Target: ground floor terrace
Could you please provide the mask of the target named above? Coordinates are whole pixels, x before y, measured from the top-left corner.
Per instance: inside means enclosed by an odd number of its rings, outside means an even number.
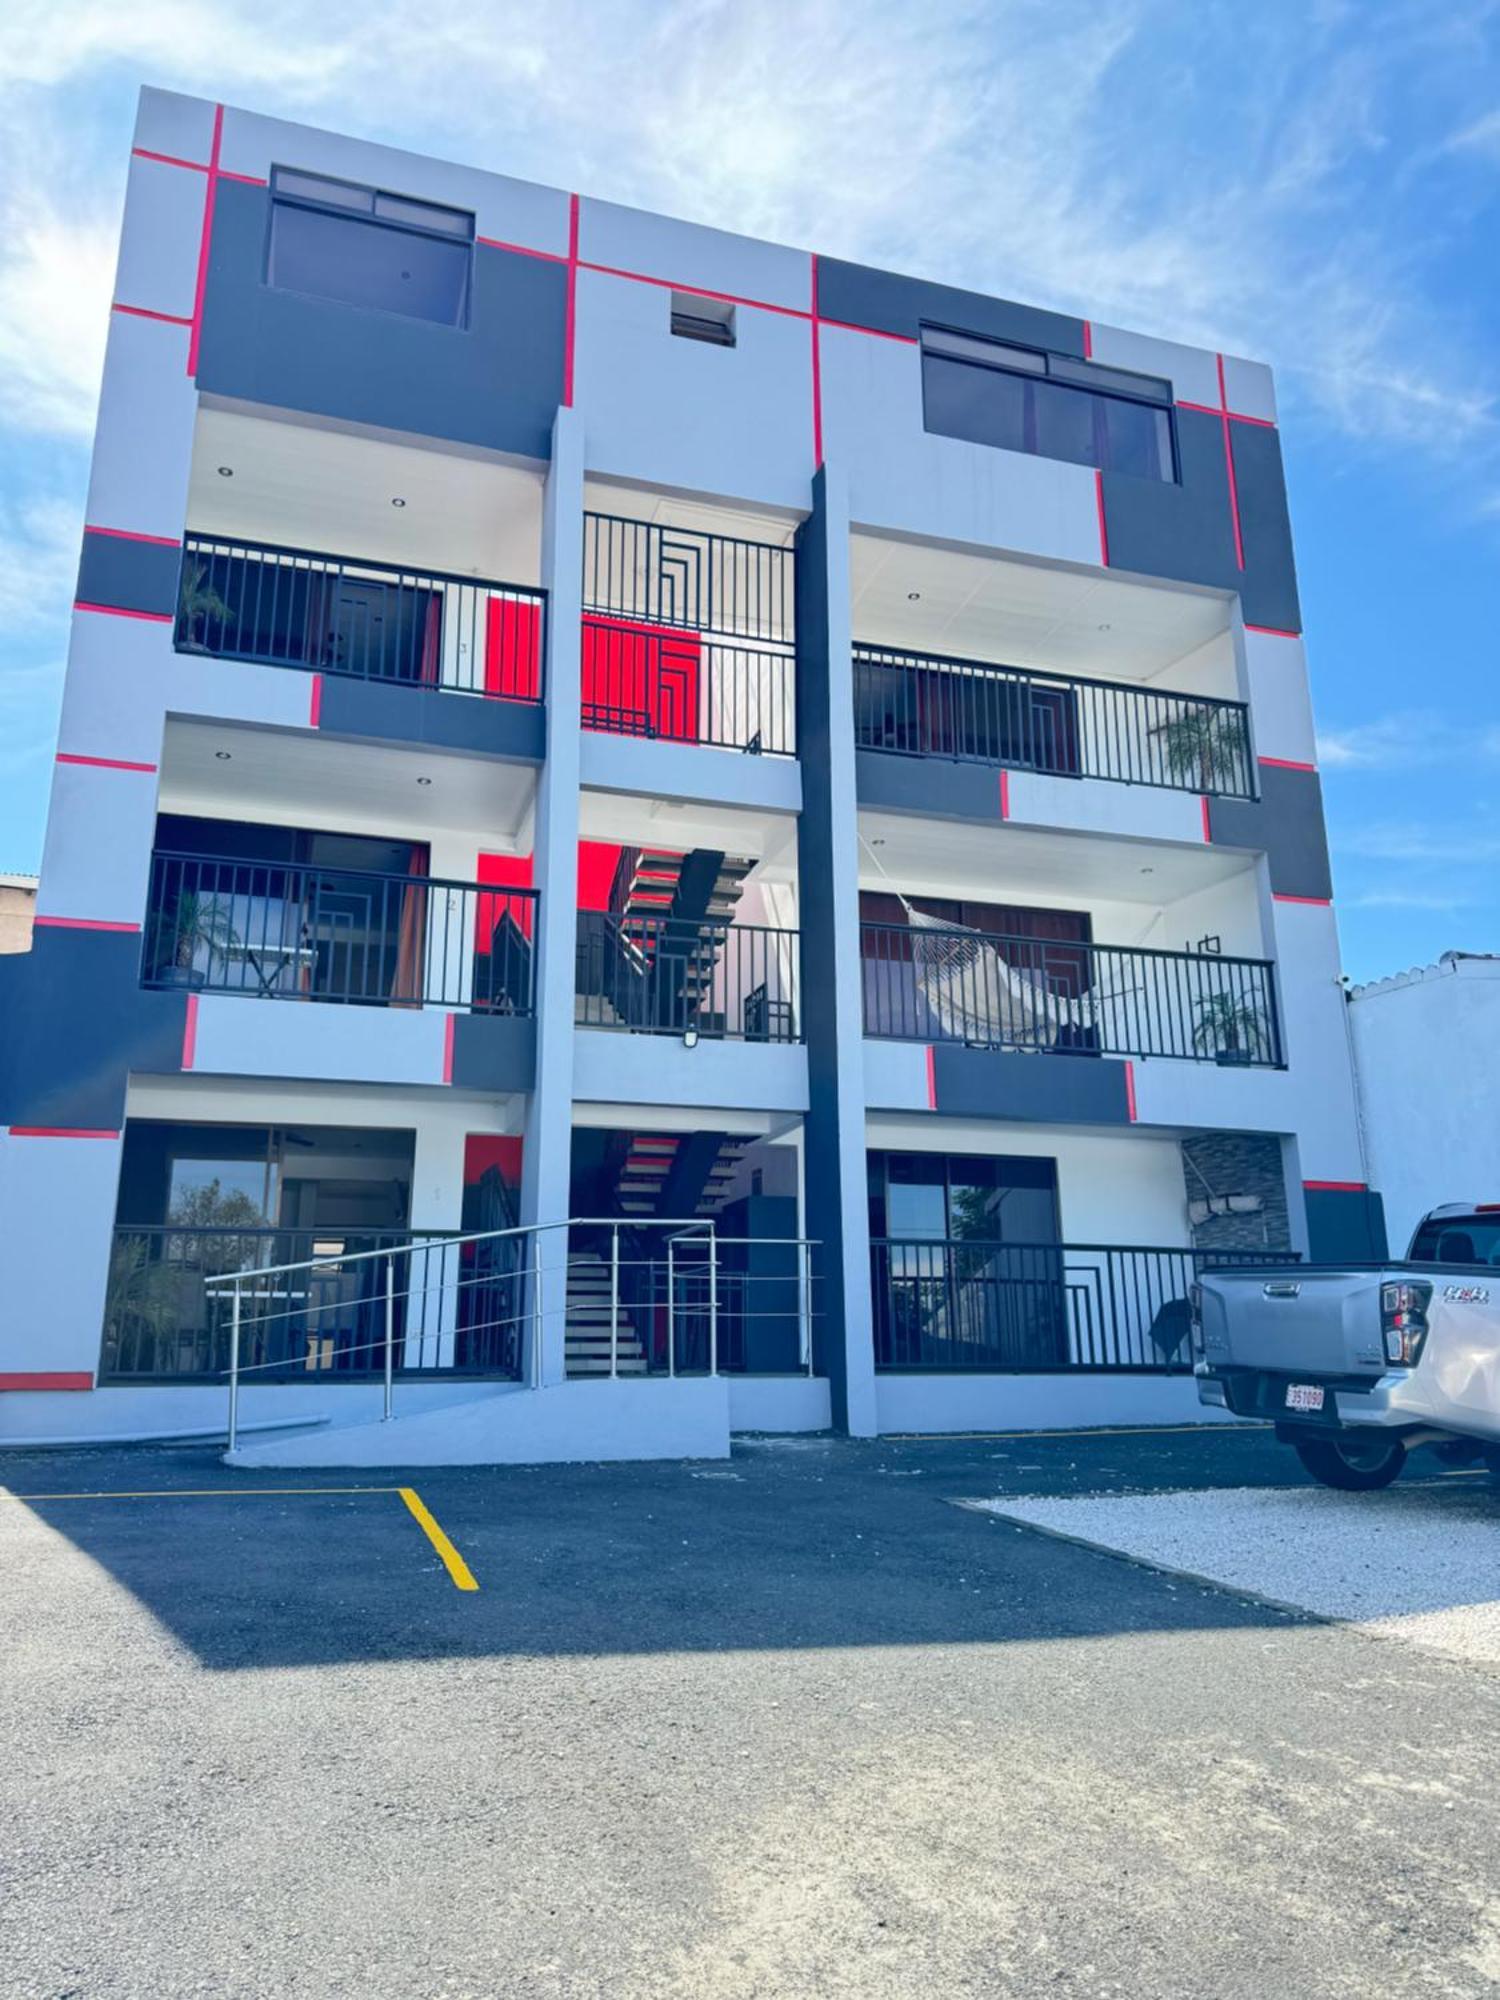
[[[50,1172],[63,1151],[82,1156],[89,1173],[54,1211],[56,1312],[22,1314],[6,1346],[0,1439],[133,1438],[223,1431],[231,1402],[241,1452],[377,1461],[398,1448],[420,1461],[723,1454],[734,1431],[809,1432],[845,1427],[858,1380],[881,1432],[1196,1420],[1188,1298],[1197,1271],[1227,1261],[1282,1261],[1298,1254],[1294,1144],[1279,1134],[1090,1129],[873,1111],[866,1118],[864,1240],[855,1246],[857,1282],[834,1300],[825,1246],[809,1237],[804,1117],[798,1112],[574,1100],[567,1136],[567,1200],[541,1216],[527,1161],[541,1142],[529,1098],[187,1077],[137,1080],[118,1141],[6,1140],[7,1167]]]

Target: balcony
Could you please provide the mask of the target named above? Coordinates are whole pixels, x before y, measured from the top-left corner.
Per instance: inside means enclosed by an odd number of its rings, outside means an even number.
[[[536,891],[491,887],[430,877],[157,851],[153,863],[144,935],[143,985],[271,999],[394,1008],[440,1007],[484,1014],[529,1017],[535,1012],[533,947]]]
[[[871,1242],[875,1364],[881,1371],[1037,1373],[1092,1372],[1155,1374],[1192,1372],[1188,1289],[1202,1270],[1295,1262],[1295,1253],[1283,1251],[1231,1252],[1181,1248],[881,1238]]]
[[[909,924],[861,923],[865,1035],[870,1037],[1053,1054],[1180,1058],[1232,1066],[1281,1067],[1283,1059],[1272,968],[1265,960],[1004,935],[968,928],[946,928],[929,919]]]
[[[295,668],[391,686],[540,703],[542,686],[544,592],[522,586],[190,532],[185,540],[174,642],[178,651],[229,660]]]
[[[577,947],[576,1018],[580,1026],[705,1039],[790,1044],[800,1040],[796,995],[799,932],[709,918],[693,919],[580,910]]]
[[[915,757],[943,758],[1010,769],[1246,799],[1256,796],[1247,707],[1242,703],[1110,681],[1078,678],[857,643],[854,648],[855,730],[857,747]]]
[[[582,724],[587,730],[778,756],[795,755],[794,553],[790,548],[714,533],[592,512],[585,514],[582,656]]]

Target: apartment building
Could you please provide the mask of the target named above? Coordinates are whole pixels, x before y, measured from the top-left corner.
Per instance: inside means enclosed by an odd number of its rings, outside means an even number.
[[[1,962],[0,1193],[8,1263],[0,1348],[0,1436],[138,1435],[221,1425],[233,1359],[246,1461],[512,1459],[723,1452],[732,1430],[936,1431],[1192,1418],[1185,1293],[1205,1259],[1343,1253],[1371,1242],[1273,385],[1261,364],[149,89],[140,96],[32,952]]]

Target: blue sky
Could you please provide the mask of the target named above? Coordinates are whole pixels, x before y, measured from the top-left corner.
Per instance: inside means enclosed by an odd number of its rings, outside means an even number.
[[[0,870],[37,865],[135,89],[147,81],[1271,361],[1276,366],[1347,970],[1360,979],[1461,949],[1500,949],[1500,721],[1493,696],[1500,631],[1500,0],[982,0],[982,4],[721,0],[472,6],[472,0],[324,0],[316,10],[271,0],[13,0],[0,27],[0,540]]]

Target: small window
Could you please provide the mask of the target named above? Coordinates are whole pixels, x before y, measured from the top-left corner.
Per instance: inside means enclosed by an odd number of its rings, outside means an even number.
[[[392,312],[458,328],[468,321],[474,229],[472,213],[302,172],[275,168],[272,177],[272,213],[266,277],[271,286],[334,302]]]
[[[945,329],[923,327],[921,338],[925,428],[930,432],[1000,448],[1167,482],[1176,478],[1170,381]]]
[[[735,307],[731,304],[696,294],[673,291],[671,295],[670,314],[670,330],[673,335],[724,347],[734,347],[736,343]]]

